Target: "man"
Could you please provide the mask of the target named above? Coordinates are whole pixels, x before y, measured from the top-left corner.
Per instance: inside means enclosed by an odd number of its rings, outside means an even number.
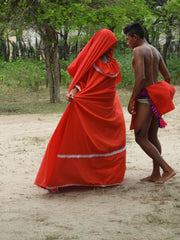
[[[174,109],[174,106],[172,100],[175,90],[170,84],[170,76],[166,66],[158,50],[148,43],[144,37],[144,30],[140,23],[136,22],[126,26],[123,30],[126,35],[127,43],[132,50],[133,48],[133,57],[132,62],[135,78],[135,82],[131,97],[128,106],[128,111],[132,116],[132,123],[131,130],[133,127],[136,141],[147,155],[153,160],[153,167],[152,174],[148,177],[141,179],[143,181],[150,181],[158,184],[162,184],[175,175],[175,171],[168,165],[161,155],[161,145],[157,137],[158,127],[158,122],[160,127],[164,127],[166,124],[159,113],[164,106],[171,104],[170,108],[163,111],[163,114]],[[157,107],[152,103],[154,100],[158,103],[161,98],[164,98],[167,103],[163,102]],[[158,81],[158,74],[159,70],[164,79],[159,85]],[[154,90],[157,92],[157,88],[161,95],[153,97]],[[160,167],[163,171],[162,176],[160,172]],[[171,94],[165,94],[168,90]],[[171,96],[170,99],[166,96]]]

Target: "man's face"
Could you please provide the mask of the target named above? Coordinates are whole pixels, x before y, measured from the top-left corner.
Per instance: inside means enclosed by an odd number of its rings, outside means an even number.
[[[136,43],[137,37],[135,34],[133,37],[128,34],[126,34],[127,45],[132,49],[133,49],[136,47]]]

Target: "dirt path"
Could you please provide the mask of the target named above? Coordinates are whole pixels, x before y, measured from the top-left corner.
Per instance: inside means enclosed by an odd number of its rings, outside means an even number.
[[[180,87],[176,87],[175,103],[176,109],[164,117],[168,124],[166,128],[159,131],[159,134],[163,150],[163,155],[168,162],[172,165],[177,172],[177,175],[162,186],[156,185],[152,183],[141,183],[139,179],[150,174],[152,167],[151,161],[142,151],[134,141],[133,133],[129,130],[130,117],[124,107],[124,111],[127,127],[127,170],[123,186],[102,189],[78,190],[66,191],[60,194],[50,194],[45,190],[33,185],[34,180],[47,144],[60,118],[59,114],[37,115],[0,115],[0,214],[0,239],[5,240],[49,240],[53,239],[66,240],[180,240],[180,234],[180,133]]]

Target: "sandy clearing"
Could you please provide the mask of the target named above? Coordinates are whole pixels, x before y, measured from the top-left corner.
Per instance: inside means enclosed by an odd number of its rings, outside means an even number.
[[[66,191],[60,194],[51,194],[47,191],[38,187],[33,184],[36,175],[47,144],[61,116],[60,114],[10,115],[0,115],[0,204],[0,239],[5,240],[49,240],[53,239],[66,240],[158,240],[180,240],[180,234],[180,133],[180,87],[177,85],[176,90],[175,101],[176,109],[164,117],[168,124],[166,128],[159,131],[159,135],[162,145],[164,157],[173,167],[177,171],[177,175],[162,186],[156,185],[152,183],[143,183],[138,180],[150,174],[152,167],[152,162],[135,143],[133,134],[129,129],[130,117],[125,108],[124,111],[127,128],[127,169],[123,186],[109,188],[77,189]]]

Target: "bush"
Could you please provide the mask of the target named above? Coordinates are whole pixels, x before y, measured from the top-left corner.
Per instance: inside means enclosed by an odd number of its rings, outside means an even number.
[[[18,59],[15,61],[10,62],[0,61],[0,82],[8,86],[15,87],[19,86],[25,88],[35,91],[37,91],[41,88],[45,88],[47,80],[45,64],[44,60],[42,61],[38,61],[31,59]],[[114,54],[115,59],[117,60],[121,68],[122,80],[120,84],[118,84],[118,88],[125,88],[130,89],[134,84],[134,74],[131,62],[132,62],[132,51],[130,50],[123,54],[119,48],[116,48]],[[171,58],[167,60],[167,66],[169,70],[171,77],[171,84],[180,84],[180,65],[178,56],[175,53]],[[60,60],[61,72],[61,86],[68,87],[72,79],[67,70],[68,65],[71,63],[76,56],[70,55],[68,60]],[[163,80],[161,74],[159,74],[159,80]]]
[[[10,62],[0,62],[0,81],[4,83],[5,85],[10,86],[18,86],[22,87],[29,88],[34,91],[38,91],[40,87],[45,85],[47,80],[46,74],[45,63],[42,61],[35,61],[30,59],[26,60],[18,59],[18,60]]]
[[[66,86],[64,87],[68,87],[72,80],[72,79],[68,72],[66,71],[68,70],[61,69],[61,85]]]
[[[122,54],[120,50],[116,50],[114,53],[114,58],[116,59],[120,66],[121,71],[122,79],[119,85],[120,87],[127,88],[131,88],[133,86],[134,82],[134,73],[133,71],[131,61],[132,63],[132,54],[131,52],[127,54],[126,55]]]
[[[171,83],[174,84],[180,84],[180,63],[179,58],[177,54],[173,54],[170,58],[170,59],[167,60],[167,66],[171,76]]]

